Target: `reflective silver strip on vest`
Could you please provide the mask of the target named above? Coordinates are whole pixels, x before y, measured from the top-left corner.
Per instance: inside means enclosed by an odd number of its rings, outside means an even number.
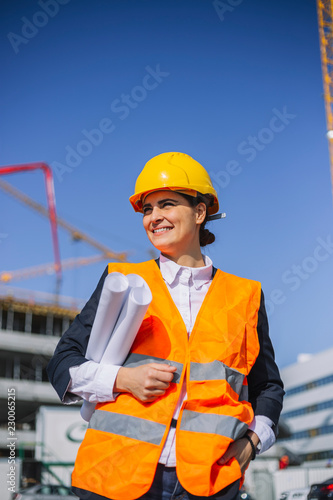
[[[207,413],[201,413],[184,409],[181,420],[180,429],[183,430],[201,433],[217,434],[223,436],[236,440],[245,434],[248,427],[248,425],[236,418],[231,416]]]
[[[183,368],[183,364],[174,361],[166,360],[165,359],[136,353],[130,353],[123,365],[127,367],[133,367],[138,366],[149,363],[162,363],[177,367],[177,370],[174,375],[172,382],[179,383],[179,382]]]
[[[190,369],[190,381],[222,380],[226,380],[235,392],[239,395],[241,394],[243,387],[243,383],[245,376],[241,373],[236,370],[229,367],[220,361],[214,360],[213,362],[205,363],[201,363],[191,362]]]
[[[96,410],[92,416],[88,427],[95,430],[111,433],[138,440],[157,445],[160,444],[166,429],[165,425],[141,418],[99,410]]]

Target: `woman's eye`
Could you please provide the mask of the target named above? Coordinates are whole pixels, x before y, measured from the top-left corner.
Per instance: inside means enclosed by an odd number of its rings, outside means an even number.
[[[143,215],[147,215],[152,212],[150,211],[153,209],[146,207],[148,208],[144,208],[143,211]]]
[[[168,206],[172,207],[176,204],[170,201],[166,201],[161,205],[160,206],[162,209]],[[148,215],[152,213],[153,208],[151,207],[146,207],[144,208],[143,209],[143,215]]]

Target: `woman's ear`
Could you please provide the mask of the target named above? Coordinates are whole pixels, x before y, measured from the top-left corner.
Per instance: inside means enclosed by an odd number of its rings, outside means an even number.
[[[197,220],[196,219],[197,224],[201,224],[204,222],[206,215],[207,208],[205,203],[204,202],[200,202],[195,208],[196,212],[196,216]]]

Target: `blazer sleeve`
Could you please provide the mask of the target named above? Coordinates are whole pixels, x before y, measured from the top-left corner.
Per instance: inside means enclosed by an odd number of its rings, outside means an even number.
[[[275,359],[273,347],[269,335],[269,330],[263,292],[261,292],[261,300],[258,315],[257,331],[260,347],[260,352],[248,376],[249,400],[253,407],[255,415],[261,415],[266,416],[272,420],[276,427],[282,408],[282,403],[284,394],[283,385]]]
[[[75,318],[68,330],[63,334],[47,367],[48,376],[51,383],[62,401],[63,401],[70,381],[69,367],[78,366],[87,361],[85,357],[86,352],[91,330],[95,317],[105,278],[108,274],[107,266],[94,292],[80,313]]]

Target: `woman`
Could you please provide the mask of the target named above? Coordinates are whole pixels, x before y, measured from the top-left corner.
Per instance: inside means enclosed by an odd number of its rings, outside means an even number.
[[[160,259],[137,264],[109,264],[90,300],[61,339],[48,368],[50,379],[62,400],[67,404],[82,398],[98,403],[78,454],[73,475],[73,490],[83,499],[181,499],[209,498],[235,500],[250,460],[275,442],[275,431],[282,405],[283,389],[269,336],[263,296],[259,283],[228,274],[214,268],[210,259],[202,254],[201,247],[213,242],[216,237],[204,227],[208,219],[219,211],[217,194],[205,169],[190,156],[180,153],[164,153],[150,160],[136,180],[135,194],[129,198],[134,210],[143,213],[143,224],[150,242],[160,251]],[[153,299],[123,367],[102,365],[86,360],[84,356],[104,279],[108,272],[139,273],[151,288]]]

